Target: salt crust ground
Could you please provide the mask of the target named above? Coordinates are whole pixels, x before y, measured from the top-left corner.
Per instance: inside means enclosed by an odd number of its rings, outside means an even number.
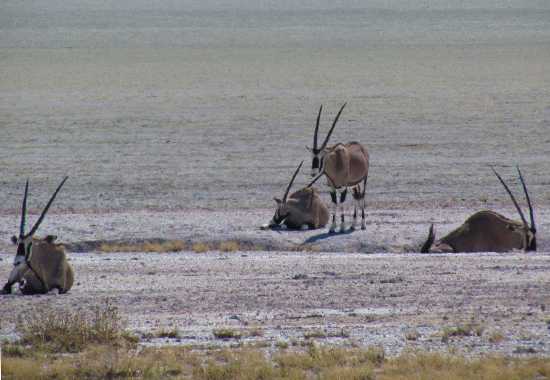
[[[257,227],[271,216],[271,210],[220,212],[201,210],[174,212],[137,212],[114,214],[51,214],[41,233],[55,232],[70,250],[70,258],[77,274],[77,282],[69,294],[61,296],[49,295],[30,297],[2,296],[0,336],[13,337],[15,320],[20,313],[37,312],[43,307],[88,307],[110,297],[119,306],[131,329],[139,333],[153,332],[159,329],[179,329],[181,338],[177,340],[152,339],[149,344],[173,344],[222,345],[230,343],[213,338],[212,330],[223,327],[248,330],[259,328],[263,335],[244,339],[256,341],[301,340],[307,332],[322,330],[325,337],[314,338],[321,343],[342,344],[381,345],[390,353],[396,353],[407,347],[446,351],[452,349],[475,354],[483,352],[549,354],[550,264],[549,244],[545,237],[549,222],[542,209],[538,212],[540,250],[536,253],[426,255],[410,253],[425,236],[428,222],[434,222],[439,232],[449,231],[468,215],[465,209],[427,210],[376,210],[369,213],[367,232],[329,236],[325,230],[300,232],[280,231],[261,231]],[[245,245],[263,247],[263,251],[153,253],[102,253],[94,251],[101,242],[120,241],[128,242],[148,238],[179,239],[190,242],[236,241]],[[481,336],[457,337],[443,343],[441,336],[446,328],[470,324],[482,328]],[[6,279],[10,270],[13,249],[4,243],[0,257],[0,279]],[[16,230],[17,215],[5,215],[0,218],[0,235],[7,236]],[[419,335],[416,340],[406,340],[407,336]],[[506,214],[513,216],[512,210],[500,210]],[[304,248],[299,252],[286,251]]]

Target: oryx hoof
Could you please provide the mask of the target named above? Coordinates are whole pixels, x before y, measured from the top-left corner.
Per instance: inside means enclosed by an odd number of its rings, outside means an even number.
[[[340,228],[339,232],[341,233],[345,233],[346,231],[345,225],[344,227],[343,224]]]
[[[327,231],[331,234],[334,234],[336,232],[336,228],[335,226],[331,226],[329,229],[329,231]]]
[[[366,230],[366,226],[363,222],[361,225],[361,230]]]

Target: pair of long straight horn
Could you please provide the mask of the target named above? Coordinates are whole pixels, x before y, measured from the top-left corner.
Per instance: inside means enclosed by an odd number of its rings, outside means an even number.
[[[524,192],[529,208],[531,225],[530,227],[531,231],[536,232],[536,227],[534,217],[533,209],[527,188],[519,166],[516,166],[518,173]],[[510,196],[515,206],[515,207],[519,214],[525,227],[528,228],[529,226],[523,213],[520,207],[513,194],[507,185],[502,178],[496,171],[493,167],[490,167],[499,180],[504,187],[507,192]]]
[[[327,145],[333,131],[339,119],[341,114],[347,103],[344,103],[340,109],[334,120],[332,125],[323,143],[319,149],[318,146],[318,134],[320,122],[320,119],[322,111],[322,104],[320,107],[316,122],[316,125],[314,133],[314,139],[313,150],[316,152],[323,150],[326,146]]]
[[[301,168],[304,162],[305,161],[302,161],[297,168],[294,173],[288,185],[283,198],[283,202],[286,202],[288,195],[289,192],[293,184],[295,179]],[[311,187],[316,181],[324,175],[327,175],[328,178],[331,179],[326,173],[322,172],[319,175],[309,183],[306,187],[307,188]]]
[[[24,196],[22,204],[22,208],[20,228],[19,237],[22,238],[33,236],[39,227],[56,197],[58,193],[68,178],[67,175],[62,181],[48,202],[41,214],[29,233],[25,236],[25,228],[27,208],[27,203],[29,184],[29,180],[26,181],[25,190]]]

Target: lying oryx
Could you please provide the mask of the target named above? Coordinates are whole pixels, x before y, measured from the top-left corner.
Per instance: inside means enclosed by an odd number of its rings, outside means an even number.
[[[319,196],[317,190],[312,187],[305,187],[287,196],[303,163],[303,160],[294,173],[282,199],[274,198],[277,204],[277,208],[273,217],[269,224],[262,226],[263,229],[276,227],[283,224],[290,229],[303,229],[305,228],[314,229],[322,227],[327,224],[329,215],[328,209]]]
[[[327,184],[331,188],[330,192],[333,205],[333,214],[330,232],[334,232],[336,228],[336,216],[338,205],[338,191],[340,191],[341,217],[341,232],[345,231],[344,206],[348,188],[351,187],[354,200],[354,209],[353,222],[351,226],[352,231],[356,228],[357,214],[357,208],[361,208],[362,216],[361,229],[365,230],[365,196],[369,167],[369,155],[366,149],[359,142],[338,143],[332,146],[327,147],[328,142],[339,118],[346,104],[344,103],[336,116],[330,129],[323,143],[318,147],[318,134],[322,105],[319,110],[314,133],[313,148],[306,147],[312,154],[312,177],[317,176],[313,183],[323,175],[327,175]]]
[[[518,166],[517,168],[519,176],[529,208],[531,225],[529,226],[523,213],[511,191],[499,174],[493,168],[494,172],[510,196],[521,218],[521,222],[509,219],[498,213],[487,210],[477,212],[471,216],[458,228],[434,243],[435,235],[432,224],[430,228],[428,238],[421,249],[421,253],[464,252],[506,252],[515,249],[520,249],[526,251],[536,251],[536,228],[532,206],[524,179]]]
[[[14,266],[7,282],[0,293],[5,294],[11,294],[13,284],[18,283],[22,294],[29,294],[46,293],[51,290],[58,289],[59,293],[66,293],[72,287],[74,279],[74,273],[67,259],[63,246],[54,243],[56,237],[50,235],[43,239],[36,239],[34,236],[59,191],[68,177],[65,177],[52,196],[39,218],[28,234],[25,234],[26,210],[29,182],[27,180],[23,201],[19,237],[13,236],[12,241],[17,247],[17,252],[14,261]]]

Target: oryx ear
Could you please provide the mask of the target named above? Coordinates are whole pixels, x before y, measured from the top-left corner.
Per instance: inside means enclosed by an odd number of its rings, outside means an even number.
[[[307,146],[305,146],[306,150],[312,153],[313,153],[313,149]]]
[[[57,238],[57,236],[55,235],[47,235],[45,239],[44,240],[49,243],[53,243]]]
[[[281,204],[283,203],[282,200],[276,197],[273,198],[277,204]]]
[[[11,242],[14,244],[17,244],[18,239],[17,238],[14,234],[11,238]]]

